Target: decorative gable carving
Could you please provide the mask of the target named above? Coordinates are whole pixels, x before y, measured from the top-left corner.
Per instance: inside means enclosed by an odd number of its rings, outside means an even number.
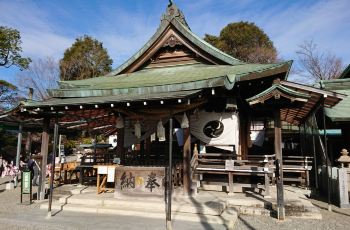
[[[163,45],[163,47],[167,47],[168,46],[173,48],[174,47],[177,45],[182,45],[182,43],[173,35],[171,35],[168,39]]]

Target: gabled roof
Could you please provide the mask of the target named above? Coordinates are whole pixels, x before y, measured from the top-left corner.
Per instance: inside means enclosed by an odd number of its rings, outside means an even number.
[[[279,81],[275,80],[273,85],[269,88],[250,98],[245,100],[252,106],[258,103],[262,103],[260,105],[266,101],[272,98],[279,100],[280,98],[284,98],[288,99],[292,102],[297,101],[298,103],[293,106],[288,106],[284,108],[281,108],[281,120],[292,124],[299,125],[303,123],[318,107],[323,102],[325,107],[329,108],[334,106],[342,100],[346,95],[312,87],[310,86],[300,84],[282,80],[283,81]]]
[[[184,45],[188,46],[192,50],[196,51],[197,54],[202,55],[205,59],[209,59],[217,64],[224,64],[231,65],[242,64],[243,62],[221,51],[203,40],[193,33],[190,29],[182,13],[172,1],[168,6],[166,13],[162,16],[161,23],[155,34],[151,38],[144,46],[124,63],[106,76],[114,76],[123,73],[128,73],[133,72],[139,68],[143,64],[150,59],[153,54],[172,36],[176,37]],[[136,67],[132,66],[136,64]]]
[[[206,88],[224,87],[230,91],[238,81],[246,81],[278,75],[282,79],[286,78],[291,67],[292,61],[270,64],[253,64],[245,63],[219,50],[192,33],[182,13],[171,1],[162,17],[160,27],[148,42],[134,55],[127,61],[115,70],[105,76],[75,81],[61,81],[58,89],[48,90],[52,100],[35,103],[28,102],[24,103],[24,107],[40,106],[52,106],[78,102],[82,104],[110,102],[112,98],[115,101],[125,101],[147,99],[151,100],[163,94],[177,95],[177,93],[186,93],[193,94],[193,91],[202,90]],[[154,57],[162,57],[164,62],[155,63]]]
[[[275,83],[270,87],[256,95],[245,100],[251,105],[253,105],[259,103],[263,103],[267,100],[271,98],[275,98],[280,99],[280,97],[284,97],[289,99],[293,101],[295,100],[296,101],[307,102],[307,100],[310,96],[307,94],[299,92],[289,88],[282,85],[278,82],[279,83]]]

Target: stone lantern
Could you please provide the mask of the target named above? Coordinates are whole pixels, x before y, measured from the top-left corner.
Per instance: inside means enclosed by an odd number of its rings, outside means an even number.
[[[349,169],[350,163],[350,156],[348,156],[349,152],[345,149],[342,149],[341,151],[341,155],[339,159],[337,161],[341,164],[341,168],[344,168],[346,165]]]

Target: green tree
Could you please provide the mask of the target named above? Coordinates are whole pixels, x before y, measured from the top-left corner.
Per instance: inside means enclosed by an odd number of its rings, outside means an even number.
[[[0,109],[6,109],[15,104],[18,100],[18,92],[17,87],[8,82],[4,80],[0,80]]]
[[[109,56],[106,49],[103,47],[102,43],[95,39],[89,36],[84,36],[76,39],[75,43],[69,48],[65,51],[63,59],[60,60],[60,80],[77,80],[84,79],[101,76],[111,71],[112,60]]]
[[[18,67],[22,70],[28,68],[29,63],[31,62],[31,58],[23,58],[21,55],[22,50],[21,43],[22,43],[20,34],[18,30],[2,26],[0,26],[0,66],[2,66],[8,68],[14,65]]]
[[[262,29],[257,26],[253,23],[246,22],[240,21],[242,22],[231,23],[222,29],[219,36],[212,35],[206,34],[204,40],[226,53],[236,58],[246,62],[253,63],[272,63],[276,61],[277,57],[277,52],[272,42]]]

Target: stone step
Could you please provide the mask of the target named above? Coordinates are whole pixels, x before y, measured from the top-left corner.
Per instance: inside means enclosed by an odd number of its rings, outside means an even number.
[[[161,199],[155,200],[149,199],[151,200],[145,199],[141,200],[137,199],[127,199],[105,198],[100,198],[84,196],[74,195],[76,196],[69,196],[60,198],[59,201],[60,204],[85,205],[100,207],[118,207],[126,209],[140,209],[148,211],[151,210],[155,210],[161,212],[165,211],[165,202]],[[210,201],[203,204],[193,201],[189,199],[184,199],[180,201],[172,201],[172,211],[180,213],[188,213],[210,215],[219,216],[223,211],[226,207],[225,202],[220,202]]]
[[[267,216],[271,216],[273,211],[263,208],[253,207],[241,206],[237,206],[233,208],[240,214],[245,215],[250,215]]]
[[[66,185],[62,186],[54,188],[54,195],[71,195],[82,194],[88,192],[92,191],[91,190],[90,188],[86,186],[74,185]]]
[[[227,206],[230,207],[235,207],[239,206],[250,207],[261,208],[265,208],[269,209],[271,206],[271,204],[267,202],[261,200],[255,199],[250,199],[239,197],[235,198],[234,195],[227,200]]]
[[[152,209],[144,210],[143,207],[135,208],[129,208],[121,206],[115,206],[105,205],[101,206],[97,205],[93,206],[89,205],[75,204],[61,204],[58,202],[52,202],[52,208],[53,212],[58,211],[67,211],[89,213],[112,215],[135,216],[140,217],[161,219],[165,219],[165,209],[161,210]],[[226,209],[220,216],[200,214],[175,212],[173,209],[172,216],[173,220],[200,222],[215,224],[222,224],[226,225],[229,229],[233,229],[234,224],[237,219],[237,212],[233,209]],[[47,203],[39,205],[41,209],[47,209]]]

